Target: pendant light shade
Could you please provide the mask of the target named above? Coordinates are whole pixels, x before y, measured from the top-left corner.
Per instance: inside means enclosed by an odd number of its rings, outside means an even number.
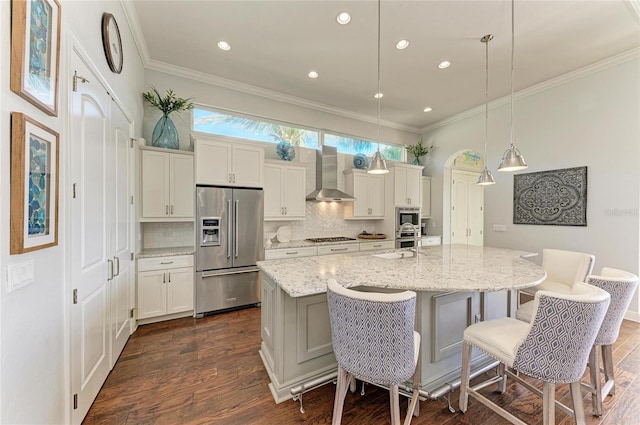
[[[514,46],[515,42],[514,29],[514,0],[511,1],[512,29],[511,34],[512,38],[511,53],[511,93],[510,97],[511,111],[510,138],[510,147],[505,151],[499,164],[498,171],[503,171],[505,172],[522,170],[528,168],[528,166],[519,150],[514,145],[514,103],[513,94],[514,90],[513,86],[514,64]]]
[[[488,106],[489,102],[488,98],[489,76],[488,48],[488,44],[493,38],[493,34],[488,34],[481,38],[481,42],[485,43],[486,49],[486,73],[485,96],[485,131],[484,154],[484,168],[476,184],[482,186],[495,184],[495,181],[490,171],[487,167],[487,155],[488,133]]]
[[[380,0],[377,3],[378,8],[377,45],[377,90],[376,94],[377,102],[377,132],[378,148],[371,160],[367,172],[370,174],[385,174],[389,173],[386,162],[381,153],[379,148],[380,132],[380,122],[381,100],[382,97],[380,89]]]

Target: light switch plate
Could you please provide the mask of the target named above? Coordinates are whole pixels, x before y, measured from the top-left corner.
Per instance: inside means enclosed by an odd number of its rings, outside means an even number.
[[[21,287],[25,286],[34,282],[34,260],[30,259],[19,263],[11,264],[7,265],[7,272],[8,292],[11,292]]]
[[[493,227],[493,231],[496,232],[506,232],[507,230],[507,229],[506,225],[500,224],[494,224]]]

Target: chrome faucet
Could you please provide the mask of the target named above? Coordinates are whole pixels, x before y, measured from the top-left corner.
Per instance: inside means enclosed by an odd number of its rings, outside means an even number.
[[[417,248],[418,248],[419,227],[407,222],[406,222],[401,225],[399,232],[400,234],[404,232],[406,228],[410,229],[413,233],[414,237],[414,245],[411,251],[418,252]]]

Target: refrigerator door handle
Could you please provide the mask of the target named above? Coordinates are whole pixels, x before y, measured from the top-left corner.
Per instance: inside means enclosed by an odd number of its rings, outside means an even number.
[[[235,258],[237,258],[239,254],[238,227],[239,202],[239,200],[236,200],[235,203],[234,225],[235,230],[234,233],[235,234],[234,238],[235,242]]]
[[[228,241],[227,246],[227,258],[231,258],[232,244],[231,232],[232,230],[232,217],[231,200],[228,200],[227,203],[227,217],[228,222],[227,241]]]
[[[201,277],[204,279],[205,278],[217,277],[218,276],[233,275],[247,273],[255,273],[259,271],[260,270],[256,268],[248,270],[232,271],[220,273],[216,273],[208,274],[203,273]]]

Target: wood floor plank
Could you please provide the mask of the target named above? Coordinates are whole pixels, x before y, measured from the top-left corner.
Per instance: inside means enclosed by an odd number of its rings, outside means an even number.
[[[260,345],[260,308],[252,308],[195,319],[185,318],[142,326],[133,334],[95,401],[83,423],[89,425],[162,425],[167,424],[206,425],[229,424],[248,425],[331,424],[331,419],[335,385],[328,384],[303,395],[306,413],[300,413],[298,403],[290,400],[279,404],[275,403],[268,388],[268,377],[258,353]],[[617,394],[604,400],[604,416],[597,418],[591,416],[591,398],[584,392],[587,425],[640,425],[640,323],[624,321],[614,351]],[[455,413],[450,413],[446,399],[420,401],[420,416],[412,419],[413,425],[502,425],[508,422],[472,398],[466,413],[457,412],[459,391],[450,394]],[[360,396],[360,383],[356,392],[346,394],[342,424],[382,425],[390,423],[388,391],[368,384],[365,396]],[[506,394],[494,393],[495,387],[484,388],[481,393],[532,425],[542,424],[541,399],[514,382],[509,382]],[[557,398],[571,406],[568,386],[558,385]],[[562,412],[556,411],[557,424],[573,424],[573,420]],[[404,398],[401,402],[402,418],[407,405]],[[542,388],[535,380],[531,380],[537,387]]]

